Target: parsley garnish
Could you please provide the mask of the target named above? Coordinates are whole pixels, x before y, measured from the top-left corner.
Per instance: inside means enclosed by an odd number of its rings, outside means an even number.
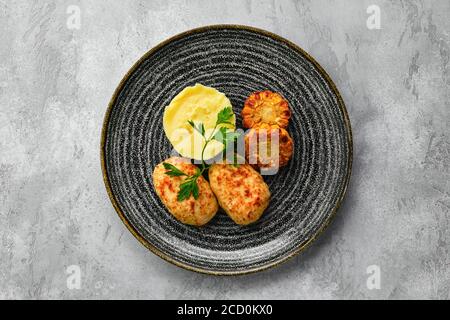
[[[180,186],[180,190],[178,194],[177,199],[178,201],[182,201],[189,198],[191,194],[193,195],[194,199],[198,199],[199,195],[199,190],[197,182],[197,180],[199,176],[195,175],[193,175],[185,180]]]
[[[230,121],[233,116],[233,112],[231,107],[225,107],[218,113],[216,123],[209,137],[205,137],[205,129],[203,123],[195,123],[191,120],[188,121],[189,125],[195,130],[200,133],[205,140],[205,143],[202,149],[201,156],[201,167],[196,169],[196,173],[190,176],[180,170],[174,166],[168,163],[163,163],[164,167],[167,171],[165,173],[172,177],[186,176],[185,180],[181,183],[179,192],[177,196],[177,201],[182,201],[189,198],[192,195],[197,200],[199,196],[199,188],[197,182],[198,179],[208,167],[203,158],[206,147],[211,140],[216,140],[222,143],[225,149],[239,137],[239,134],[233,131],[229,131],[227,127],[221,127],[217,131],[217,127],[222,124],[227,124],[232,125],[231,121]]]
[[[230,107],[225,107],[227,108],[223,108],[218,114],[217,123],[216,121],[216,126],[222,124],[232,124],[229,120],[232,118],[233,114],[232,108]]]
[[[168,170],[164,173],[172,177],[179,176],[186,176],[186,174],[177,168],[173,165],[169,163],[165,163],[164,161],[163,165],[166,170]]]

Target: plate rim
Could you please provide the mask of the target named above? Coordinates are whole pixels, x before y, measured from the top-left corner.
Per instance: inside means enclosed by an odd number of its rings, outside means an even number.
[[[184,269],[200,273],[219,276],[231,276],[249,274],[254,273],[276,267],[292,258],[308,248],[327,228],[334,218],[344,199],[347,191],[352,171],[353,155],[353,142],[352,131],[348,113],[343,100],[335,84],[331,78],[318,62],[303,49],[291,41],[272,32],[251,26],[236,24],[214,24],[190,29],[167,38],[149,50],[140,58],[135,62],[122,78],[115,90],[108,104],[103,121],[101,133],[100,150],[100,158],[103,180],[110,200],[117,214],[127,228],[140,243],[153,253],[168,262]],[[177,260],[171,257],[157,248],[143,237],[132,225],[125,216],[119,206],[115,196],[112,190],[106,167],[106,155],[105,151],[106,143],[107,131],[112,109],[117,99],[125,84],[136,69],[150,56],[159,49],[172,42],[189,35],[210,30],[219,30],[222,29],[231,29],[249,31],[263,35],[285,44],[292,49],[302,54],[310,62],[311,62],[330,87],[337,98],[338,104],[344,118],[344,124],[347,131],[348,156],[347,167],[347,172],[343,188],[334,207],[324,223],[320,227],[313,235],[310,239],[302,243],[294,250],[288,254],[274,261],[252,268],[234,271],[216,271],[200,267],[190,265]]]

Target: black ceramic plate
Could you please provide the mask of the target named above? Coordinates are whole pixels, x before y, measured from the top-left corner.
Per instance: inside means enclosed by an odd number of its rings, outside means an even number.
[[[244,26],[218,25],[191,30],[169,39],[146,53],[125,76],[114,93],[105,116],[102,135],[101,150],[102,169],[107,190],[113,204],[120,217],[136,238],[154,253],[168,261],[190,270],[214,274],[239,274],[259,271],[278,264],[298,253],[316,238],[329,223],[343,199],[350,175],[352,158],[351,128],[344,104],[334,84],[322,68],[305,52],[294,44],[272,33]],[[169,156],[172,147],[163,132],[162,117],[164,108],[182,88],[199,83],[216,88],[230,97],[237,120],[237,127],[241,126],[240,112],[246,97],[253,92],[268,89],[282,94],[289,102],[292,114],[288,129],[294,141],[295,151],[290,163],[273,176],[264,176],[272,194],[270,205],[258,222],[245,228],[237,225],[221,210],[206,226],[199,228],[182,224],[173,218],[165,208],[153,189],[151,178],[154,167]]]

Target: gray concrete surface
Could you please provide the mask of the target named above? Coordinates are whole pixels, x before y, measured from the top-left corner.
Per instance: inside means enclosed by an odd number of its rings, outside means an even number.
[[[450,298],[450,229],[449,225],[450,191],[450,1],[434,1],[255,1],[0,1],[0,298],[66,299],[129,298],[231,298],[270,299],[293,298],[345,299]],[[109,201],[102,180],[99,157],[100,132],[106,106],[116,86],[129,67],[146,51],[167,37],[194,27],[218,23],[239,23],[264,28],[294,41],[314,56],[335,80],[345,100],[352,122],[354,138],[354,168],[348,195],[336,219],[324,235],[304,253],[280,267],[259,274],[230,278],[201,275],[172,266],[149,252],[135,240],[118,218]],[[373,4],[380,6],[381,29],[368,29],[366,8]],[[67,287],[67,267],[71,265],[79,266],[81,273],[81,289]],[[80,7],[81,23],[79,30],[67,28],[68,5]],[[372,265],[380,266],[380,288],[369,290],[367,268]]]

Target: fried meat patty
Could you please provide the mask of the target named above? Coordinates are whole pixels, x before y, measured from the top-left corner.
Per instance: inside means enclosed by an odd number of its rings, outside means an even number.
[[[208,182],[201,176],[198,178],[197,182],[199,189],[199,196],[196,200],[192,195],[187,199],[182,201],[178,201],[177,196],[180,189],[180,185],[187,176],[172,177],[166,174],[166,170],[161,162],[155,168],[153,172],[153,183],[157,194],[170,213],[181,222],[189,225],[200,226],[205,224],[212,219],[218,210],[218,204]],[[165,162],[173,165],[188,175],[193,175],[196,171],[196,166],[192,164],[186,159],[178,157],[172,157],[162,162]]]
[[[243,164],[236,167],[228,164],[213,164],[209,169],[209,179],[211,188],[216,196],[220,205],[235,223],[242,225],[246,225],[257,221],[269,204],[270,196],[270,190],[260,174],[247,164]]]

